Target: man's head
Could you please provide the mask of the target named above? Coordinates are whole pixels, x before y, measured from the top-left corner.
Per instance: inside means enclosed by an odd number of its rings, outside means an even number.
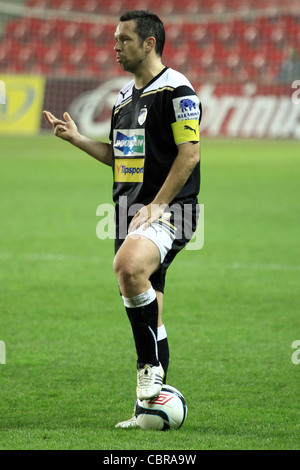
[[[147,11],[141,10],[137,10],[135,11],[130,11],[123,14],[120,18],[120,22],[134,21],[135,25],[134,30],[140,39],[142,44],[147,38],[151,37],[155,38],[155,51],[158,56],[162,56],[165,40],[165,31],[164,26],[162,22],[156,14]]]

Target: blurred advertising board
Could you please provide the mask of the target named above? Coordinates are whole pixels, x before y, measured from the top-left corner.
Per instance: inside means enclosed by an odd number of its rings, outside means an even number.
[[[62,119],[63,112],[67,110],[78,125],[80,132],[94,138],[108,137],[110,125],[111,113],[118,92],[128,81],[128,76],[113,77],[109,80],[101,81],[85,79],[73,79],[45,78],[41,76],[29,75],[1,75],[0,80],[1,101],[0,106],[0,134],[36,134],[42,129],[50,129],[42,118],[42,109],[46,109]],[[251,83],[240,85],[194,84],[195,89],[202,103],[203,109],[203,116],[200,129],[203,136],[216,137],[267,138],[291,138],[300,139],[300,99],[293,99],[293,95],[298,97],[297,91],[286,85],[258,85]]]
[[[40,129],[40,119],[44,96],[45,79],[41,76],[27,75],[19,75],[1,74],[0,78],[1,88],[0,123],[0,134],[27,134],[32,135],[38,133]]]
[[[291,99],[293,91],[291,87],[284,85],[258,85],[251,83],[239,85],[193,84],[203,106],[203,116],[200,129],[203,136],[217,137],[266,138],[293,138],[300,139],[300,102]],[[80,132],[94,138],[107,137],[109,133],[111,113],[118,90],[129,81],[128,77],[121,76],[100,82],[93,80],[78,80],[48,79],[45,90],[45,98],[44,107],[60,118],[64,111],[68,111],[79,127]],[[46,130],[47,125],[42,122],[41,127]]]

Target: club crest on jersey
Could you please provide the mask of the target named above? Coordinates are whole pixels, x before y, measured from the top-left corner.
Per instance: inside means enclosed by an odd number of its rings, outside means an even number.
[[[138,117],[138,123],[142,126],[144,123],[146,119],[148,111],[146,107],[145,107],[141,109]]]

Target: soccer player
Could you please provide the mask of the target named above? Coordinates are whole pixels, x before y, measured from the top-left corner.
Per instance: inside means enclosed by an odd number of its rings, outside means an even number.
[[[162,320],[163,297],[166,272],[177,253],[187,244],[196,228],[200,174],[199,126],[201,118],[201,104],[191,84],[185,76],[161,63],[165,39],[164,25],[156,15],[150,12],[139,10],[126,13],[121,16],[115,32],[115,45],[116,59],[122,69],[131,73],[133,78],[118,94],[112,113],[110,143],[103,143],[81,135],[69,114],[64,112],[64,120],[60,120],[48,111],[43,112],[48,123],[53,126],[55,135],[73,144],[101,162],[112,167],[114,179],[113,193],[116,215],[116,228],[114,270],[132,330],[137,354],[137,397],[141,400],[158,396],[165,381],[169,362],[169,350],[166,329]],[[115,425],[123,428],[138,427],[134,416]]]

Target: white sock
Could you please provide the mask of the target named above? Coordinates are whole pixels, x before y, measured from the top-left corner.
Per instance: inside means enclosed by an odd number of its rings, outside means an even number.
[[[145,306],[149,304],[155,300],[156,296],[156,292],[153,288],[152,285],[148,290],[134,297],[128,298],[124,298],[126,297],[122,296],[125,307],[131,308],[135,308]]]
[[[166,329],[164,324],[160,326],[159,326],[157,330],[157,341],[160,341],[166,338],[167,336],[167,334]]]

